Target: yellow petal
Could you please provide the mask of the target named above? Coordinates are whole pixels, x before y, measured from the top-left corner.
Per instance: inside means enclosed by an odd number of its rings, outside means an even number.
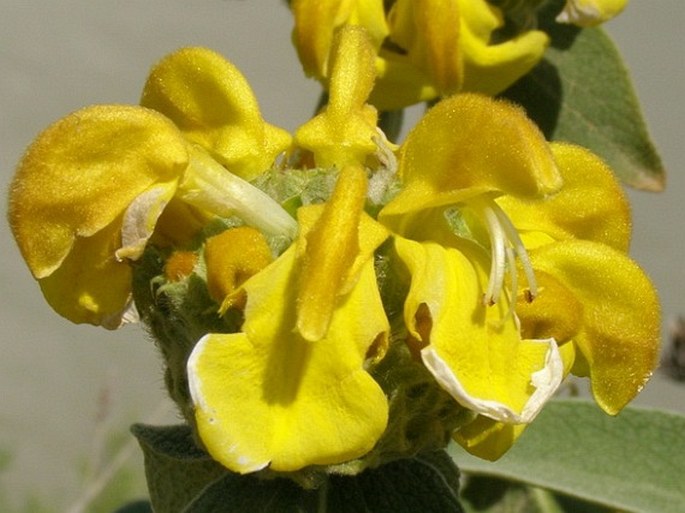
[[[598,25],[620,14],[627,4],[627,0],[567,0],[564,8],[561,13],[557,16],[556,21],[562,23],[571,23],[583,27],[589,27]]]
[[[478,457],[491,461],[495,461],[508,451],[516,440],[523,432],[528,424],[507,424],[482,416],[478,416],[474,421],[460,428],[453,435],[453,439],[456,441],[470,453]]]
[[[366,196],[367,182],[366,172],[359,166],[347,166],[341,172],[330,200],[322,207],[301,208],[297,213],[301,228],[298,250],[302,258],[302,271],[297,303],[297,326],[300,333],[306,340],[317,341],[324,337],[340,296],[349,292],[356,280],[361,265],[370,259],[374,250],[387,236],[386,230],[365,215],[363,229],[361,223]],[[316,215],[316,222],[311,218]]]
[[[486,192],[504,193],[525,198],[537,197],[558,190],[562,182],[550,150],[540,131],[519,108],[507,103],[476,95],[466,94],[450,97],[440,102],[427,113],[410,133],[401,148],[399,170],[404,183],[403,190],[381,212],[381,218],[457,203]]]
[[[326,109],[330,118],[344,117],[362,108],[372,88],[375,77],[374,68],[374,62],[375,56],[371,42],[365,30],[359,27],[344,27],[334,39],[334,44],[331,51],[332,63],[328,102]]]
[[[439,94],[427,73],[419,69],[403,55],[382,51],[380,56],[376,61],[377,80],[369,98],[369,102],[381,111],[388,111],[397,110],[413,104],[428,101],[436,98]]]
[[[462,53],[459,48],[460,30],[460,8],[458,0],[398,0],[393,6],[388,16],[392,40],[408,52],[408,58],[416,68],[426,73],[437,90],[442,95],[452,94],[460,90],[463,77]]]
[[[275,158],[290,146],[290,137],[288,133],[265,122],[261,116],[258,104],[248,83],[238,69],[220,55],[206,48],[184,48],[165,57],[152,70],[144,89],[141,101],[141,105],[157,110],[171,119],[189,140],[199,144],[232,172],[246,179],[251,179],[272,166]]]
[[[377,338],[385,336],[388,326],[375,282],[373,264],[370,260],[363,268],[358,283],[334,313],[327,335],[320,343],[312,344],[299,336],[295,330],[295,296],[298,276],[296,248],[292,247],[272,264],[243,285],[248,297],[245,313],[244,333],[228,335],[211,334],[203,338],[195,348],[188,362],[189,385],[196,410],[197,426],[201,440],[213,458],[234,472],[247,473],[267,467],[277,471],[294,471],[309,465],[336,464],[362,456],[372,448],[385,429],[388,412],[387,400],[380,387],[363,368],[367,352]]]
[[[377,89],[371,96],[371,103],[382,109],[398,108],[423,100],[468,91],[493,95],[502,91],[532,69],[541,59],[549,43],[547,35],[540,31],[529,31],[503,41],[493,42],[504,25],[504,20],[500,10],[484,0],[400,0],[394,3],[388,15],[390,45],[381,48]]]
[[[66,257],[77,239],[90,237],[113,222],[138,198],[159,183],[173,184],[183,173],[188,163],[186,144],[180,133],[170,121],[158,113],[141,107],[104,105],[88,107],[64,118],[49,127],[33,142],[20,164],[11,187],[9,217],[13,232],[23,255],[35,277],[44,278],[54,272]]]
[[[535,272],[535,279],[537,283],[537,293],[533,301],[523,293],[520,294],[516,305],[516,314],[520,320],[522,336],[529,338],[553,338],[560,344],[571,340],[581,330],[583,315],[583,305],[574,294],[561,283],[552,275],[538,269]]]
[[[442,387],[446,390],[463,406],[492,419],[514,424],[530,422],[558,387],[563,376],[563,364],[554,340],[522,340],[513,318],[507,314],[508,303],[502,297],[496,306],[486,307],[482,301],[484,287],[487,277],[481,257],[471,248],[468,256],[454,248],[447,248],[431,242],[420,243],[396,237],[395,246],[399,256],[407,267],[411,276],[411,283],[404,308],[404,319],[411,335],[422,343],[421,356],[424,363]]]
[[[354,4],[352,0],[341,1],[337,0],[322,0],[318,1],[306,0],[292,0],[291,5],[295,22],[293,33],[293,41],[306,74],[321,79],[326,76],[327,68],[327,61],[329,56],[335,29],[346,21]]]
[[[290,5],[294,15],[295,23],[293,31],[293,41],[306,74],[322,79],[328,75],[328,61],[335,31],[344,24],[359,25],[365,28],[372,38],[375,48],[379,48],[388,32],[382,0],[293,0]]]
[[[331,68],[329,90],[329,101],[324,111],[300,127],[295,134],[295,145],[313,152],[317,167],[342,167],[349,164],[363,164],[368,156],[375,153],[377,146],[374,140],[378,135],[376,128],[377,114],[374,108],[365,103],[372,88],[375,75],[375,55],[372,43],[363,28],[352,26],[346,26],[337,32],[331,52]]]
[[[130,305],[132,273],[129,265],[116,259],[114,254],[119,245],[120,237],[119,233],[120,219],[111,224],[90,237],[77,239],[68,255],[56,271],[39,281],[43,293],[47,301],[56,312],[75,323],[87,323],[111,329],[119,328]]]
[[[363,212],[354,231],[358,241],[351,244],[357,248],[356,252],[341,252],[341,246],[337,246],[344,233],[322,232],[314,237],[316,251],[307,251],[311,246],[307,234],[323,215],[325,209],[324,205],[311,205],[298,209],[298,218],[301,228],[301,236],[298,242],[298,253],[303,268],[298,296],[298,328],[303,337],[311,341],[319,340],[324,334],[332,315],[333,311],[340,301],[341,296],[345,295],[357,284],[362,267],[373,260],[374,252],[389,235],[388,229]],[[346,229],[355,228],[347,224]]]
[[[593,394],[599,405],[609,414],[616,414],[638,393],[649,378],[657,363],[659,348],[660,317],[658,299],[651,283],[639,267],[624,254],[605,245],[586,241],[570,240],[541,247],[530,252],[533,267],[551,275],[567,288],[583,306],[582,327],[573,340],[589,365]]]
[[[509,424],[501,422],[479,415],[471,422],[453,433],[453,439],[471,454],[486,460],[494,461],[498,459],[508,451],[529,424]],[[574,345],[569,343],[559,347],[559,352],[562,358],[564,367],[563,375],[567,376],[574,362],[575,356]]]
[[[381,47],[376,61],[377,81],[369,99],[370,103],[382,111],[395,110],[420,102],[432,100],[442,94],[449,94],[460,89],[463,74],[462,57],[458,44],[459,34],[459,14],[458,3],[454,0],[427,1],[421,0],[401,0],[394,3],[388,15],[389,37],[390,44]]]
[[[575,238],[604,243],[622,251],[627,251],[630,238],[631,225],[629,204],[622,189],[610,168],[596,156],[584,148],[568,144],[552,143],[551,148],[565,185],[554,195],[539,201],[525,201],[509,196],[503,196],[497,199],[497,203],[503,208],[519,231],[528,248],[537,245],[530,236],[540,231],[549,236],[551,240],[561,240]]]
[[[493,34],[505,25],[501,11],[484,0],[459,0],[461,15],[461,30],[460,47],[464,57],[464,77],[463,90],[493,95],[501,92],[531,70],[542,58],[549,43],[549,37],[542,31],[527,31],[517,36],[498,43],[492,43]]]

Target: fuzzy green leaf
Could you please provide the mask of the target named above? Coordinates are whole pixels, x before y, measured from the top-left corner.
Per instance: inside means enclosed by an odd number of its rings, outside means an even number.
[[[115,511],[114,513],[154,513],[151,506],[150,501],[140,500],[125,505]]]
[[[313,508],[307,508],[305,504],[313,502],[306,497],[313,494],[302,489],[292,481],[285,479],[277,479],[261,480],[251,476],[244,476],[228,473],[224,477],[213,483],[205,489],[184,509],[183,513],[292,513],[311,511],[317,511]]]
[[[685,472],[685,417],[677,414],[644,409],[627,408],[616,417],[607,416],[593,403],[576,400],[561,400],[550,403],[527,429],[511,450],[494,464],[469,455],[459,447],[450,446],[450,453],[461,470],[469,474],[493,476],[545,488],[580,499],[628,512],[653,513],[681,513],[685,500],[685,487],[682,480]]]
[[[541,19],[541,28],[551,35],[552,43],[543,61],[531,72],[505,92],[504,96],[524,106],[528,114],[540,127],[548,139],[572,142],[588,148],[605,160],[624,183],[639,189],[658,191],[663,189],[665,179],[663,166],[649,135],[630,78],[614,45],[601,28],[580,29],[554,22],[550,15],[556,14],[553,9]]]
[[[615,510],[581,501],[557,494],[543,488],[528,486],[510,481],[486,476],[470,476],[462,493],[462,503],[466,513],[614,513]]]
[[[136,424],[131,429],[137,439],[144,453],[146,478],[152,506],[155,513],[179,513],[207,486],[227,473],[226,469],[212,459],[195,445],[190,428],[186,425],[158,427]]]
[[[306,512],[329,513],[416,513],[464,513],[457,499],[458,472],[450,458],[442,451],[389,463],[354,476],[333,475],[317,490],[304,490],[288,479],[277,479],[261,480],[255,477],[230,474],[212,484],[185,509],[183,513],[289,513]]]
[[[375,469],[368,470],[353,478],[340,476],[331,477],[328,493],[328,504],[327,513],[355,513],[359,512],[380,513],[460,513],[464,512],[458,500],[459,473],[447,454],[441,451],[420,455],[412,459],[404,459],[389,463]]]
[[[299,512],[336,513],[412,513],[419,511],[426,513],[464,513],[458,501],[459,472],[449,456],[443,451],[425,453],[410,459],[398,460],[353,476],[332,475],[320,488],[314,490],[304,489],[288,478],[254,475],[240,475],[229,472],[196,446],[189,427],[185,425],[162,427],[135,425],[132,429],[144,452],[146,473],[152,507],[156,513],[295,513]]]

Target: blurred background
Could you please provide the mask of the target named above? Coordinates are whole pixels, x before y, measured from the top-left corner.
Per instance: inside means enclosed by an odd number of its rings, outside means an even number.
[[[4,221],[0,226],[0,327],[0,511],[95,511],[98,503],[103,512],[124,497],[145,496],[141,457],[127,430],[131,422],[175,422],[176,414],[164,398],[161,366],[153,344],[138,326],[129,326],[116,332],[71,324],[50,310],[24,264]],[[0,182],[4,198],[16,163],[34,136],[51,122],[83,106],[95,103],[136,103],[151,64],[180,46],[203,45],[222,53],[241,69],[252,85],[267,121],[292,131],[309,117],[318,98],[319,84],[304,78],[290,41],[291,20],[283,2],[262,0],[63,0],[59,2],[3,0],[0,28]],[[647,270],[659,289],[663,305],[665,338],[669,323],[685,313],[685,264],[685,227],[682,204],[685,185],[683,132],[685,80],[685,3],[681,0],[633,1],[622,16],[606,25],[630,68],[649,128],[668,171],[667,191],[662,194],[630,192],[634,216],[633,256]],[[685,411],[685,387],[659,372],[636,402],[645,405]],[[87,502],[108,482],[116,482],[94,505]]]

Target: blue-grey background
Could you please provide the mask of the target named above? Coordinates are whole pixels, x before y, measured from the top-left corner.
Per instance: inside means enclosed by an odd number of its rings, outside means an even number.
[[[253,86],[266,120],[291,130],[308,118],[318,95],[319,85],[304,78],[289,40],[291,21],[283,3],[273,0],[66,0],[1,0],[0,23],[0,181],[4,192],[25,147],[44,126],[72,111],[92,103],[136,103],[150,66],[163,55],[181,46],[204,45],[223,53],[242,70]],[[0,450],[12,453],[11,466],[0,474],[0,489],[10,490],[15,499],[34,492],[65,507],[75,502],[83,492],[84,479],[77,470],[92,454],[98,428],[123,433],[131,421],[148,419],[154,411],[161,411],[163,420],[175,419],[171,407],[157,408],[164,399],[160,365],[153,346],[137,326],[114,332],[71,324],[50,311],[24,264],[4,223],[0,223],[0,334]],[[682,0],[634,0],[622,16],[607,25],[632,71],[646,119],[669,173],[667,191],[661,195],[631,192],[634,214],[633,255],[654,279],[661,294],[665,323],[685,312],[683,293],[685,289],[685,231],[682,206],[685,189],[683,122],[685,118],[684,88],[685,4]],[[640,398],[642,404],[685,410],[685,388],[657,375]],[[140,467],[136,450],[131,465]]]

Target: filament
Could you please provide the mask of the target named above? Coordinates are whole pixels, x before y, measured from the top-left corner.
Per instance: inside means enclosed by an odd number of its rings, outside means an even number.
[[[518,274],[516,264],[516,259],[520,261],[528,286],[527,296],[531,302],[537,295],[537,285],[532,265],[527,251],[515,227],[505,212],[492,200],[472,202],[472,204],[480,214],[486,226],[490,240],[491,264],[488,284],[483,297],[483,303],[487,306],[492,306],[496,304],[503,293],[506,274],[508,271],[511,281],[511,293],[509,309],[504,319],[514,315],[514,307],[518,291]]]

